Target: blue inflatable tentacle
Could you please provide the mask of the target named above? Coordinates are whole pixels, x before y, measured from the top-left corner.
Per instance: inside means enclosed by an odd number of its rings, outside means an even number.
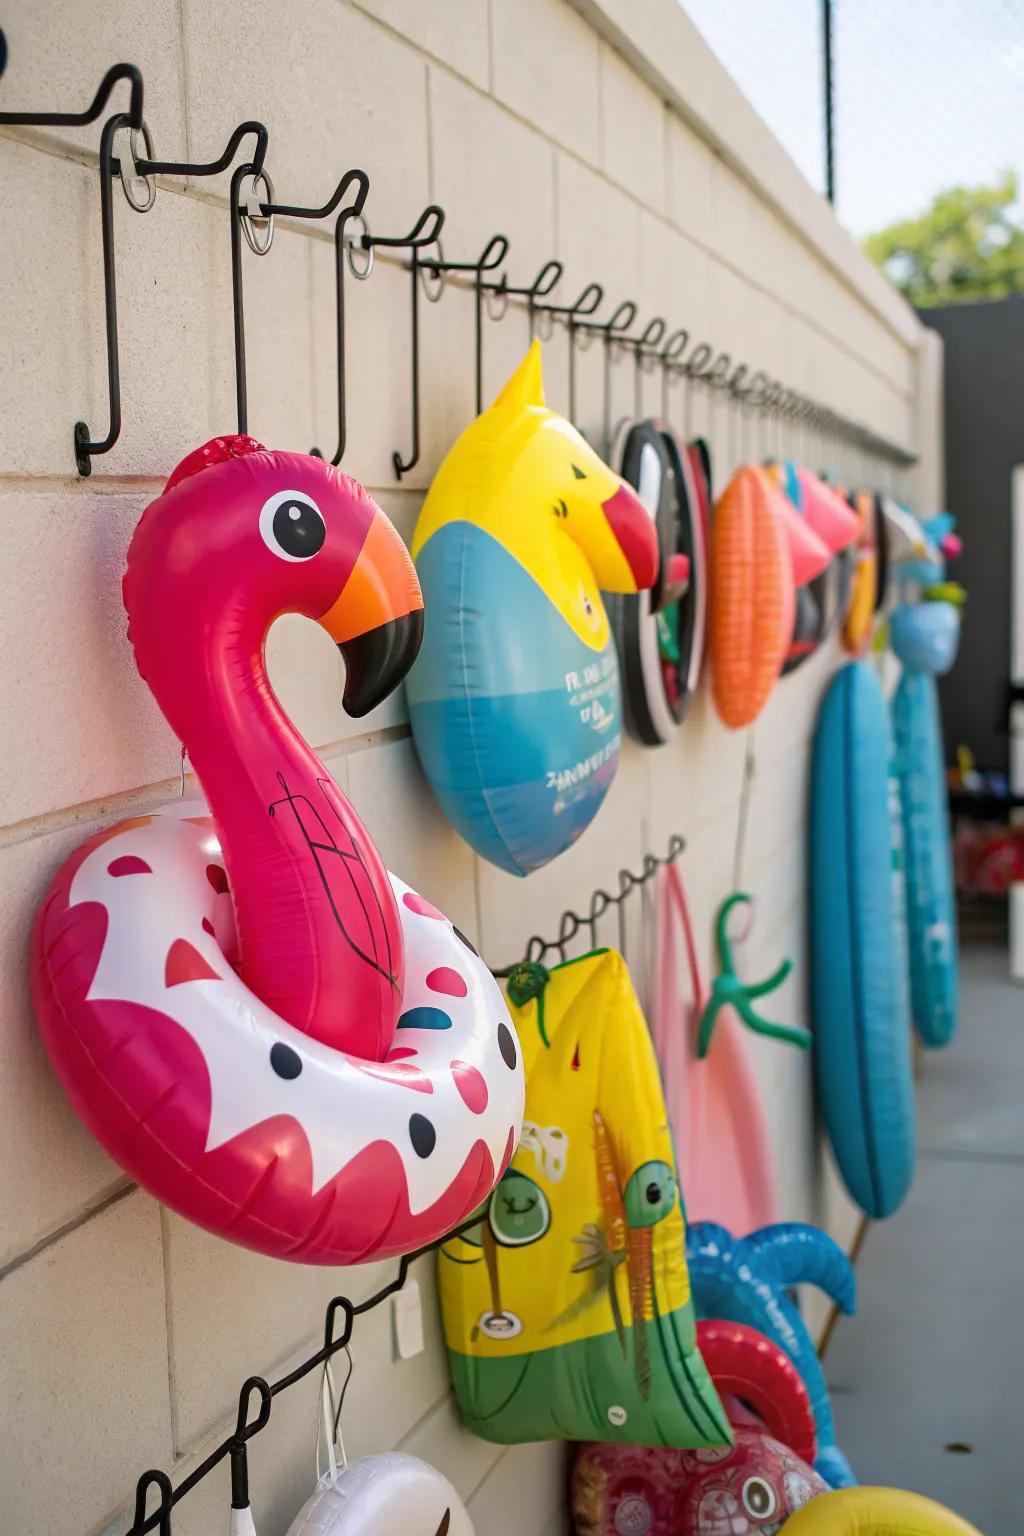
[[[759,1230],[746,1238],[736,1238],[725,1228],[713,1222],[695,1222],[687,1231],[687,1259],[697,1317],[713,1317],[748,1324],[774,1341],[792,1357],[807,1388],[815,1421],[819,1449],[816,1467],[831,1487],[852,1486],[856,1481],[845,1458],[835,1445],[835,1428],[823,1369],[807,1327],[785,1288],[798,1283],[816,1283],[844,1310],[852,1310],[855,1292],[854,1274],[846,1256],[830,1238],[804,1223],[782,1223]]]
[[[784,1285],[813,1284],[826,1293],[845,1315],[852,1315],[856,1305],[856,1277],[848,1256],[828,1234],[806,1223],[792,1222],[770,1225],[750,1234],[744,1241],[744,1247],[769,1260]]]
[[[857,1486],[857,1480],[844,1453],[833,1443],[819,1448],[815,1458],[814,1468],[832,1489]]]

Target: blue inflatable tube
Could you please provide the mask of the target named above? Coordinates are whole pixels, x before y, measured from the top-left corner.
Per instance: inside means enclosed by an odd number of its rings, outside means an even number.
[[[793,1286],[809,1283],[821,1288],[846,1316],[855,1311],[856,1281],[849,1259],[829,1235],[805,1223],[778,1223],[739,1238],[717,1223],[705,1221],[689,1225],[686,1240],[687,1264],[698,1318],[719,1318],[751,1326],[785,1350],[799,1370],[810,1397],[817,1437],[816,1471],[834,1488],[854,1485],[857,1481],[846,1459],[836,1444],[834,1422],[824,1374],[815,1346],[790,1291]]]
[[[900,1205],[910,1187],[915,1165],[915,1126],[911,1068],[899,820],[889,812],[897,797],[895,783],[890,801],[890,744],[888,714],[879,682],[866,663],[853,663],[837,672],[824,698],[814,741],[810,829],[810,938],[815,1071],[819,1100],[835,1159],[851,1197],[872,1218],[886,1217]]]
[[[941,742],[940,717],[935,680],[931,674],[905,668],[891,707],[899,785],[906,872],[906,905],[912,1016],[917,1033],[925,1047],[938,1048],[949,1044],[955,1034],[958,1018],[957,930],[947,801]]]

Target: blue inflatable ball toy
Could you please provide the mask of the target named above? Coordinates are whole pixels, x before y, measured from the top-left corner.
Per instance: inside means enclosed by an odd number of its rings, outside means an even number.
[[[959,642],[961,617],[958,607],[950,601],[928,601],[905,604],[895,609],[890,620],[890,638],[893,651],[904,665],[914,671],[940,677],[950,670],[956,656]]]

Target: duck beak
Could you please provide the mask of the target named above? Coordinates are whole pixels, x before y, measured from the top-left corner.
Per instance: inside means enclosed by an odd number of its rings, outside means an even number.
[[[409,552],[389,520],[377,508],[358,557],[338,599],[318,621],[337,643],[347,666],[342,704],[349,716],[363,717],[389,696],[407,674],[418,654],[423,632],[423,598]]]
[[[610,529],[621,551],[632,578],[633,587],[610,587],[605,590],[641,590],[650,588],[656,583],[659,567],[659,548],[657,532],[651,517],[633,489],[623,482],[611,497],[601,504]]]

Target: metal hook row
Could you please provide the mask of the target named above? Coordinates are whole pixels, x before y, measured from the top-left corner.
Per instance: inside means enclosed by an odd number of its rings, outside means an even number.
[[[438,1240],[402,1257],[395,1278],[358,1304],[343,1296],[334,1297],[327,1306],[322,1347],[273,1384],[258,1376],[249,1377],[240,1388],[235,1429],[175,1488],[163,1470],[150,1469],[137,1480],[133,1519],[124,1536],[144,1536],[155,1531],[161,1536],[171,1536],[171,1510],[226,1458],[230,1464],[232,1507],[244,1508],[249,1504],[247,1443],[269,1423],[273,1398],[309,1375],[350,1344],[356,1318],[375,1308],[403,1288],[412,1263],[479,1223],[479,1215],[475,1215]],[[160,1494],[155,1508],[149,1508],[153,1488]]]
[[[622,904],[635,891],[647,884],[660,869],[674,863],[686,849],[685,838],[674,833],[670,838],[664,855],[645,854],[639,874],[624,868],[617,873],[618,891],[614,894],[602,887],[596,888],[591,895],[586,914],[582,915],[571,908],[564,910],[558,921],[557,938],[549,940],[540,935],[534,935],[528,940],[523,960],[495,971],[495,977],[507,978],[524,964],[532,965],[541,962],[547,954],[557,953],[562,964],[566,961],[566,946],[585,930],[591,948],[597,948],[597,923],[613,907],[621,912]]]
[[[483,316],[499,322],[513,299],[526,303],[531,337],[561,321],[568,332],[568,413],[575,420],[577,403],[576,359],[596,335],[603,344],[604,432],[606,451],[611,439],[611,366],[620,351],[633,351],[638,409],[642,373],[662,368],[662,414],[667,416],[671,383],[683,378],[732,398],[743,408],[767,413],[846,440],[875,455],[905,466],[915,461],[912,454],[758,370],[749,379],[750,369],[706,342],[694,342],[684,327],[670,333],[663,317],[651,318],[637,335],[631,334],[638,308],[630,299],[619,304],[606,321],[594,318],[605,299],[603,286],[589,282],[571,305],[547,301],[564,273],[561,261],[546,261],[531,284],[513,287],[502,269],[510,248],[507,236],[493,235],[475,261],[448,261],[440,244],[445,212],[437,204],[428,205],[408,234],[395,237],[371,234],[363,212],[371,183],[365,171],[346,170],[326,203],[311,207],[277,201],[266,165],[269,137],[266,126],[252,119],[236,126],[216,160],[195,163],[157,160],[143,114],[143,78],[137,66],[121,63],[109,69],[85,111],[0,113],[0,125],[81,127],[98,120],[120,81],[130,84],[129,111],[114,113],[103,125],[99,155],[109,426],[105,436],[94,439],[85,421],[74,424],[74,448],[79,473],[89,475],[94,458],[111,450],[121,433],[121,409],[112,180],[118,176],[131,209],[148,213],[156,199],[155,177],[211,177],[233,166],[244,140],[253,137],[252,154],[232,171],[229,201],[237,430],[248,432],[242,256],[242,237],[256,256],[266,255],[272,245],[275,216],[315,221],[335,215],[336,361],[338,441],[330,462],[339,465],[346,446],[345,272],[362,281],[371,275],[376,248],[408,250],[411,300],[411,450],[392,454],[398,480],[418,463],[420,455],[420,295],[437,302],[451,273],[471,278],[475,304],[475,397],[478,412],[483,407]],[[6,61],[6,44],[0,30],[0,75]]]

